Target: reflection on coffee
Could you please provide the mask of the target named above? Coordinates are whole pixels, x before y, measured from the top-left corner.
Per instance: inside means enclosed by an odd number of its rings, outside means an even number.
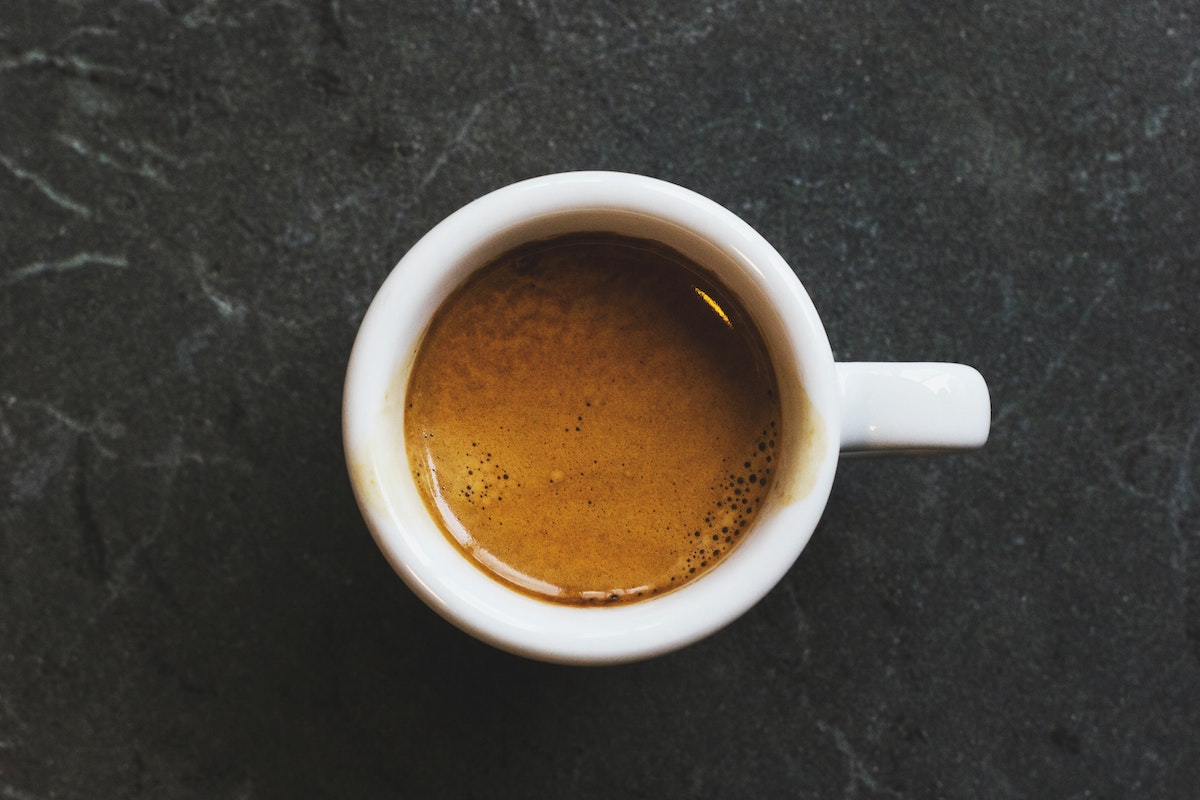
[[[532,243],[506,253],[471,276],[440,308],[420,347],[407,388],[404,428],[409,464],[427,506],[451,540],[483,570],[528,594],[566,604],[612,604],[652,598],[698,578],[734,549],[751,526],[772,485],[781,437],[779,396],[774,368],[760,335],[737,300],[699,266],[659,243],[591,232]]]

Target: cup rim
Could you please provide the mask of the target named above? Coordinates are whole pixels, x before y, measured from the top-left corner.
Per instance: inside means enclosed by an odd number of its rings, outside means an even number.
[[[348,363],[343,396],[343,441],[351,482],[362,516],[380,549],[406,584],[440,615],[467,632],[502,649],[539,660],[579,664],[620,663],[670,652],[711,634],[743,614],[775,586],[803,550],[823,512],[838,459],[839,410],[834,362],[823,325],[804,287],[780,254],[736,214],[695,192],[655,178],[625,173],[589,171],[547,175],[511,184],[468,203],[431,229],[401,258],[380,287],[362,320]],[[536,599],[501,584],[466,559],[428,514],[408,472],[401,431],[406,376],[430,318],[444,299],[470,272],[529,233],[529,227],[584,214],[693,239],[728,256],[723,282],[735,276],[757,299],[743,298],[771,346],[778,374],[792,367],[779,362],[778,349],[788,352],[800,385],[823,428],[823,441],[806,456],[812,460],[803,495],[775,487],[776,502],[759,514],[749,538],[702,577],[662,596],[615,607],[576,607]]]

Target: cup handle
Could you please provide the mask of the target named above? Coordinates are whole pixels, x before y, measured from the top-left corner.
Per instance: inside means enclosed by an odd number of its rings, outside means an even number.
[[[945,453],[981,447],[987,440],[990,428],[991,410],[989,391],[983,378],[977,370],[967,365],[950,363],[841,362],[836,364],[842,417],[840,447],[842,455],[898,453]]]

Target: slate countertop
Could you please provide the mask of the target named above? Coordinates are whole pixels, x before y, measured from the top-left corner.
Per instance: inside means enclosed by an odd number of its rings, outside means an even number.
[[[81,0],[0,7],[0,798],[529,797],[1194,797],[1200,777],[1200,20],[1192,3],[1014,2],[917,5],[878,2],[369,2],[365,0]],[[545,666],[490,650],[435,617],[391,573],[359,518],[343,467],[339,425],[341,380],[358,321],[389,268],[424,231],[468,200],[522,177],[582,167],[642,172],[690,187],[737,211],[789,259],[820,309],[839,360],[958,360],[976,365],[991,384],[994,428],[986,449],[960,457],[844,462],[825,517],[804,555],[763,603],[712,639],[651,662],[596,670]]]

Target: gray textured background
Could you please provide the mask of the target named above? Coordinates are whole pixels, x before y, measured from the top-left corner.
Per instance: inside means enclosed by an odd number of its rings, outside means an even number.
[[[1192,2],[640,2],[390,2],[362,0],[3,0],[0,4],[0,798],[610,797],[1192,798],[1200,784],[1200,141],[1200,9]],[[338,422],[342,373],[358,320],[389,268],[424,231],[469,199],[524,176],[579,167],[646,172],[701,191],[744,216],[787,257],[812,293],[839,359],[946,359],[976,364],[992,385],[995,427],[986,450],[961,457],[845,463],[821,528],[785,581],[751,613],[708,641],[646,664],[579,670],[529,663],[479,645],[428,612],[389,571],[358,517],[344,472]]]

